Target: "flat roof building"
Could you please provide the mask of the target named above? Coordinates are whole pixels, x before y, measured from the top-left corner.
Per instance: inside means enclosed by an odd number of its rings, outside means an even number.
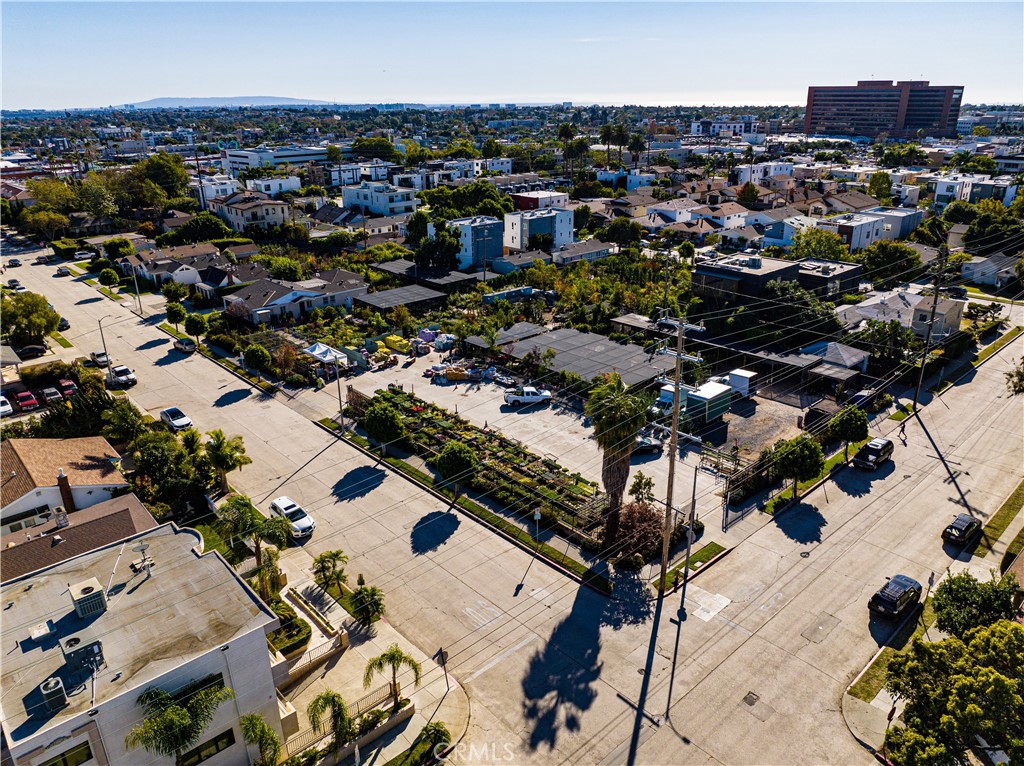
[[[917,137],[919,129],[934,137],[955,137],[964,86],[933,86],[927,81],[913,81],[865,80],[854,86],[809,86],[804,125],[805,134],[845,135],[875,137],[884,132],[895,139]]]
[[[751,254],[740,253],[736,255],[722,256],[704,260],[698,259],[693,273],[692,284],[695,291],[699,293],[727,296],[732,293],[757,297],[770,281],[797,281],[800,269],[797,262]]]

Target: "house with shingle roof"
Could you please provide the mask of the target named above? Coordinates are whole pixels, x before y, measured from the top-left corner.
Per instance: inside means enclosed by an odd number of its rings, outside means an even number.
[[[367,294],[368,285],[360,275],[340,269],[331,269],[319,273],[313,278],[296,282],[262,278],[224,297],[224,307],[226,312],[256,325],[288,319],[297,319],[305,317],[314,309],[329,306],[351,308],[353,298]]]

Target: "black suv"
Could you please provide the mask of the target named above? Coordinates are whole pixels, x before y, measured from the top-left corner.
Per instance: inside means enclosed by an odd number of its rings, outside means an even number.
[[[944,540],[964,546],[968,545],[981,530],[981,522],[976,518],[968,514],[959,514],[944,530],[941,535]]]
[[[885,438],[877,438],[871,440],[858,451],[853,459],[854,466],[862,469],[875,470],[892,456],[894,447],[893,442]]]
[[[871,598],[868,605],[870,610],[885,616],[896,617],[902,614],[907,608],[911,608],[919,602],[923,591],[920,583],[904,575],[898,574],[893,577],[878,591]]]

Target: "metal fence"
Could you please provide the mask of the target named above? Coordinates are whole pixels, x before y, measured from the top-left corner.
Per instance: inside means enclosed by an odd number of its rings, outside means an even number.
[[[393,685],[389,683],[376,689],[353,703],[346,706],[350,715],[354,719],[390,700],[393,696]],[[293,755],[303,752],[331,736],[329,731],[319,732],[314,729],[310,728],[294,736],[286,741],[285,748],[288,755]]]
[[[331,640],[305,653],[299,657],[295,664],[290,667],[289,673],[293,674],[309,665],[314,663],[322,657],[331,653],[337,649],[337,644],[336,640]]]

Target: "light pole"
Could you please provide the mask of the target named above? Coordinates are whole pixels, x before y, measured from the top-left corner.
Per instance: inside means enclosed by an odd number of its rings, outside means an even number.
[[[141,300],[141,296],[139,290],[137,279],[137,273],[135,267],[131,266],[135,291],[136,296],[139,310],[139,316],[142,317],[143,316],[143,312]]]
[[[337,392],[340,418],[340,427],[343,434],[345,430],[344,407],[342,396],[342,392],[340,380],[340,359],[336,353],[334,358],[336,371]]]
[[[102,324],[106,319],[114,317],[112,315],[108,315],[98,320],[99,328],[104,355],[106,357],[107,365],[107,379],[109,384],[111,380],[112,361],[107,350]]]

